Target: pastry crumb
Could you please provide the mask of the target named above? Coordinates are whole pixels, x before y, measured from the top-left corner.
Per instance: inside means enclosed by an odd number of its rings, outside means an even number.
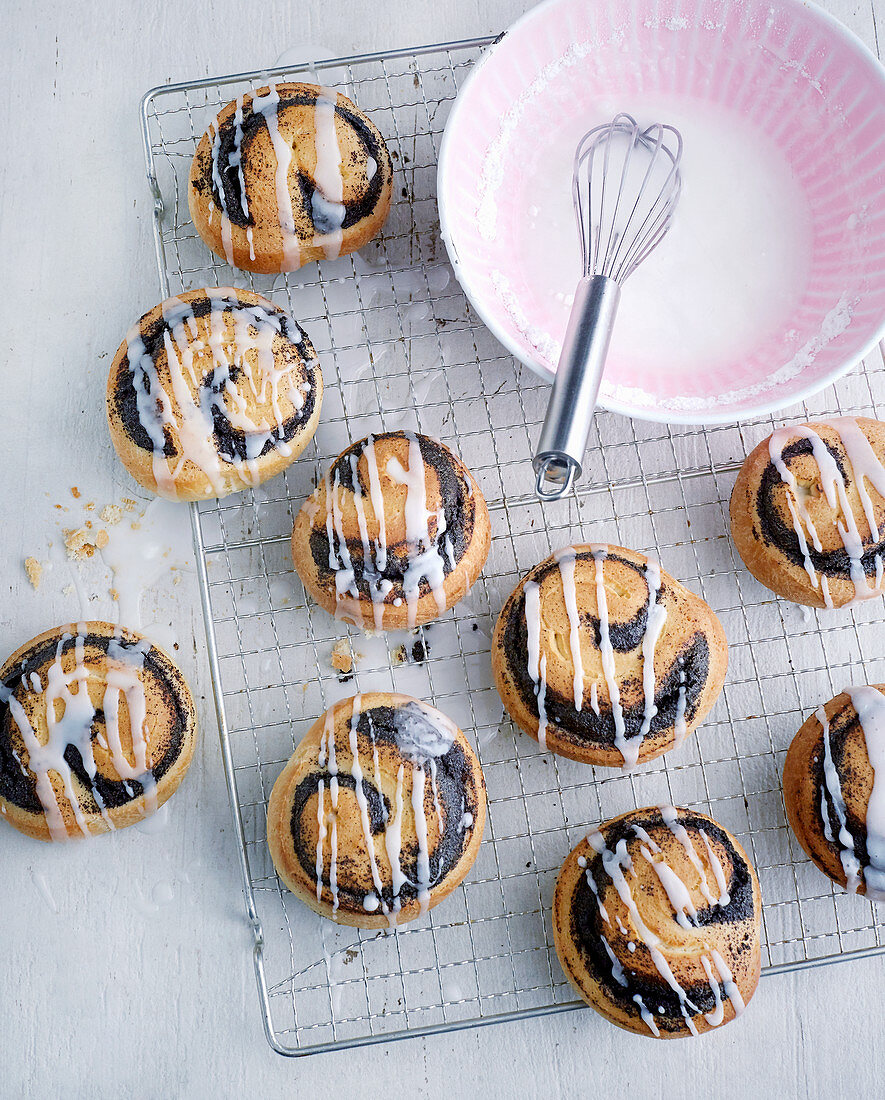
[[[102,521],[109,525],[116,525],[122,519],[123,511],[121,507],[115,504],[108,504],[100,511],[99,516]]]
[[[119,601],[119,593],[115,588],[111,587],[108,591],[109,591],[109,595],[114,601]]]
[[[81,493],[78,487],[74,486],[70,488],[71,495],[76,499],[80,497]]]
[[[333,645],[331,656],[331,663],[334,668],[343,673],[351,673],[353,666],[353,659],[346,639],[341,638]]]
[[[84,506],[86,511],[93,511],[95,508],[95,501],[89,501]]]
[[[24,568],[30,583],[35,590],[39,587],[42,577],[43,570],[41,565],[34,557],[30,556],[25,559]]]
[[[101,529],[93,534],[91,522],[87,522],[83,528],[64,530],[65,546],[69,557],[76,561],[82,561],[92,557],[97,549],[100,550],[108,544],[109,536],[105,530]]]
[[[395,664],[402,664],[407,662],[408,658],[407,650],[405,645],[401,643],[393,652],[392,656]]]
[[[137,503],[134,499],[126,497],[125,496],[122,500],[126,511],[130,512],[136,509]]]

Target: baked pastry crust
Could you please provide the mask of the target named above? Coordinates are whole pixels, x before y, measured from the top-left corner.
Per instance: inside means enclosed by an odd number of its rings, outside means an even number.
[[[316,912],[339,923],[366,928],[391,927],[411,921],[439,903],[461,882],[478,854],[486,816],[485,786],[480,764],[462,732],[445,716],[425,703],[397,693],[374,692],[343,700],[328,710],[307,732],[274,785],[268,805],[267,836],[273,862],[284,885]]]
[[[282,471],[298,457],[312,438],[319,419],[323,389],[322,375],[310,340],[291,317],[273,303],[252,292],[230,287],[189,291],[157,305],[139,320],[118,349],[110,370],[107,389],[107,414],[112,441],[123,464],[139,484],[158,495],[175,500],[202,500],[253,487]]]
[[[786,754],[783,779],[785,807],[789,823],[803,850],[822,872],[851,892],[861,893],[876,901],[885,901],[885,684],[849,688],[815,711],[795,735]]]
[[[449,449],[426,436],[401,431],[369,436],[342,451],[297,515],[292,534],[293,563],[306,589],[319,605],[338,618],[375,632],[409,628],[431,621],[462,599],[480,574],[490,549],[491,533],[488,511],[483,495],[469,471]]]
[[[731,531],[736,548],[751,574],[774,593],[794,602],[817,608],[838,608],[885,591],[885,423],[860,417],[834,419],[778,429],[751,452],[738,474],[730,500]]]
[[[392,188],[392,162],[384,140],[372,121],[346,97],[330,89],[307,83],[276,83],[241,96],[225,106],[199,142],[189,174],[188,205],[198,233],[213,252],[233,266],[255,273],[287,272],[324,257],[330,259],[360,249],[379,232],[389,212]]]
[[[551,751],[582,762],[610,766],[634,766],[678,746],[703,720],[720,694],[727,669],[727,642],[720,622],[709,606],[641,553],[609,544],[579,544],[556,552],[523,577],[503,607],[492,638],[492,666],[495,683],[507,711],[519,727]]]
[[[634,810],[606,822],[575,847],[563,864],[555,889],[553,908],[554,943],[561,965],[580,997],[610,1022],[641,1035],[672,1038],[702,1033],[734,1019],[751,999],[760,975],[761,897],[756,873],[737,840],[713,819],[694,811],[666,806]]]
[[[196,716],[192,696],[178,668],[164,652],[137,633],[105,622],[92,621],[49,629],[15,651],[0,669],[0,814],[19,831],[41,840],[60,840],[103,833],[137,823],[162,806],[177,789],[190,764],[196,739]]]

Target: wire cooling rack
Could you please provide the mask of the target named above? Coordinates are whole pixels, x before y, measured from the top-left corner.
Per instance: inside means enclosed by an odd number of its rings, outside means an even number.
[[[254,490],[191,508],[222,750],[241,855],[245,904],[255,935],[255,965],[267,1037],[277,1052],[297,1054],[573,1008],[577,1003],[555,957],[549,914],[555,878],[565,855],[592,824],[636,806],[669,801],[707,811],[740,838],[758,868],[763,893],[763,967],[774,972],[885,950],[885,917],[868,902],[837,889],[804,858],[785,822],[779,781],[786,747],[807,713],[849,683],[885,681],[885,606],[880,598],[850,610],[817,614],[776,599],[743,569],[728,536],[727,503],[736,470],[746,453],[774,427],[771,419],[704,430],[643,423],[597,413],[584,478],[575,493],[542,509],[533,497],[530,456],[548,394],[545,385],[501,349],[474,315],[453,277],[440,241],[435,199],[436,162],[447,112],[485,41],[473,41],[156,88],[144,97],[143,117],[148,176],[155,199],[155,238],[163,294],[210,285],[248,285],[289,309],[309,333],[323,366],[325,390],[321,425],[308,451],[284,474]],[[490,675],[490,637],[496,615],[520,575],[561,545],[583,540],[608,541],[659,554],[664,567],[708,600],[722,621],[731,647],[725,691],[706,722],[681,748],[626,775],[546,755],[506,719]],[[312,914],[280,885],[265,842],[265,807],[273,783],[308,725],[335,700],[369,689],[402,691],[430,701],[458,722],[475,744],[489,788],[489,820],[479,858],[462,886],[428,916],[390,934],[337,927]],[[228,268],[204,247],[188,218],[185,183],[196,142],[219,108],[251,85],[297,75],[339,88],[369,112],[389,144],[395,167],[394,204],[382,234],[359,255],[319,263],[287,276],[253,276]],[[489,503],[494,537],[487,567],[466,600],[414,634],[368,639],[309,603],[290,562],[289,538],[295,513],[338,451],[367,433],[406,427],[422,431],[452,446],[474,472]],[[779,422],[837,413],[876,416],[885,367],[878,351],[857,370],[812,401],[786,411]],[[342,636],[355,665],[349,677],[332,667],[332,647]]]

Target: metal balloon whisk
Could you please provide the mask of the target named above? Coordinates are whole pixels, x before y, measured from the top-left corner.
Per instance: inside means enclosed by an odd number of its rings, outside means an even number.
[[[681,189],[680,163],[682,152],[682,135],[672,126],[656,123],[643,130],[629,114],[619,113],[610,123],[592,129],[580,141],[574,158],[573,197],[582,251],[583,276],[576,290],[544,424],[533,461],[536,476],[536,493],[541,500],[556,499],[566,494],[581,470],[623,281],[643,262],[667,233]]]

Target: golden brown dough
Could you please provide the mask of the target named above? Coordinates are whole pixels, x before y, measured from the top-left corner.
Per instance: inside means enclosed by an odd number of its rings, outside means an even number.
[[[481,491],[470,473],[452,452],[427,436],[401,431],[370,436],[351,445],[337,459],[298,513],[291,538],[294,565],[308,593],[326,610],[371,632],[410,628],[438,617],[464,597],[481,572],[489,552],[491,536],[488,511]]]
[[[392,164],[385,142],[373,122],[343,95],[314,84],[278,82],[249,93],[226,105],[201,139],[192,162],[188,192],[189,209],[198,233],[213,252],[231,265],[252,272],[287,272],[324,257],[331,259],[360,249],[379,232],[391,208]]]
[[[796,734],[788,750],[784,767],[784,798],[788,821],[802,848],[822,872],[850,891],[866,895],[876,901],[885,901],[885,684],[848,688],[813,713]]]
[[[690,810],[665,806],[633,810],[607,822],[579,843],[565,860],[556,885],[553,907],[554,940],[560,963],[579,996],[610,1022],[641,1035],[670,1038],[699,1034],[733,1020],[751,999],[759,979],[761,904],[759,885],[753,867],[735,838],[711,818]]]
[[[722,626],[708,605],[641,553],[608,544],[583,544],[565,548],[534,567],[520,582],[501,610],[492,641],[492,666],[496,686],[512,721],[551,751],[589,764],[627,767],[654,758],[676,746],[703,720],[720,694],[727,669],[727,645]]]
[[[317,913],[343,924],[367,928],[392,927],[414,919],[442,901],[464,878],[479,851],[486,815],[485,787],[480,765],[462,732],[445,716],[427,704],[401,694],[378,692],[356,696],[333,705],[309,730],[274,785],[268,808],[267,837],[275,868],[288,888]]]
[[[61,840],[107,832],[137,823],[165,803],[178,787],[192,759],[196,734],[196,717],[191,694],[179,670],[164,652],[137,633],[107,623],[97,621],[64,625],[43,633],[14,652],[0,669],[0,813],[24,834],[43,840]]]
[[[189,291],[155,306],[132,328],[118,350],[111,367],[107,390],[107,414],[112,441],[123,464],[142,487],[172,500],[203,500],[256,486],[289,466],[312,439],[319,419],[323,388],[322,375],[309,339],[292,318],[268,300],[250,291],[230,288]]]
[[[840,418],[779,429],[752,451],[739,472],[730,500],[731,529],[736,548],[751,574],[774,593],[794,602],[818,608],[840,608],[853,601],[885,593],[885,423],[862,417]]]

